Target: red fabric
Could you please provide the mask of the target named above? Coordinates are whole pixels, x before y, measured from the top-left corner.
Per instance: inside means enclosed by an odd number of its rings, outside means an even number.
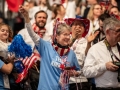
[[[61,48],[56,45],[52,43],[53,48],[55,49],[60,56],[62,56],[66,54],[70,51],[70,48],[69,47],[65,49]]]
[[[102,1],[101,3],[100,1],[100,5],[105,7],[106,9],[107,11],[109,6],[110,6],[110,2],[108,1]]]
[[[46,29],[45,28],[41,30],[38,26],[34,23],[32,26],[33,29],[35,33],[37,33],[42,39],[44,35],[46,31]]]
[[[116,15],[112,13],[111,12],[110,16],[118,20],[120,20],[120,16],[118,15]]]
[[[14,12],[18,12],[19,6],[20,5],[22,5],[24,1],[25,0],[6,0],[8,5],[9,10],[13,11]]]
[[[36,63],[38,59],[36,59],[40,57],[40,55],[36,53],[34,53],[29,57],[24,58],[26,59],[21,59],[25,67],[25,68],[22,73],[18,74],[17,80],[14,82],[18,83],[22,81],[27,74],[28,73],[28,69],[30,69],[35,63],[35,61]]]

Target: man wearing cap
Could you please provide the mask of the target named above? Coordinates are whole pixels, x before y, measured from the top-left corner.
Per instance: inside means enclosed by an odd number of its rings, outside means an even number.
[[[77,57],[78,61],[79,64],[81,68],[83,67],[83,63],[85,58],[85,50],[87,46],[87,40],[83,37],[86,36],[87,33],[89,29],[89,20],[87,19],[71,19],[71,22],[74,22],[71,24],[72,34],[72,41],[74,42],[72,46],[71,47],[71,48],[75,53]],[[81,75],[80,77],[75,77],[77,78],[73,77],[70,77],[69,84],[70,85],[69,90],[89,90],[90,88],[90,86],[87,79],[82,73],[82,71],[80,71]],[[70,21],[70,19],[67,20]],[[75,84],[77,83],[77,85]],[[77,79],[77,82],[76,81]]]
[[[119,82],[120,78],[116,78],[120,75],[117,74],[120,73],[120,72],[118,72],[120,69],[118,65],[116,64],[120,63],[120,45],[118,43],[120,40],[120,21],[116,19],[111,17],[104,20],[103,24],[103,28],[106,38],[102,41],[99,42],[91,47],[88,52],[87,57],[86,57],[83,69],[83,74],[88,78],[94,78],[97,90],[120,90],[120,84]]]

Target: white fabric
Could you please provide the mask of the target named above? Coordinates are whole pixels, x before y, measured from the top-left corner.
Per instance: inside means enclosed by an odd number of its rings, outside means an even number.
[[[27,28],[28,29],[23,29],[17,34],[21,34],[23,37],[23,38],[28,45],[29,43],[32,47],[33,49],[36,42],[37,45],[39,43],[39,39],[40,39],[39,35],[38,35],[34,32],[32,28],[31,23],[25,23],[25,24]],[[32,38],[31,39],[31,37],[32,37]]]
[[[34,43],[27,31],[26,28],[21,30],[17,33],[21,35],[22,35],[23,38],[25,42],[31,46],[33,50],[35,45]]]
[[[59,4],[61,3],[61,0],[48,0],[51,7],[54,3]]]
[[[120,87],[120,83],[118,83],[117,78],[117,74],[118,76],[117,72],[108,71],[106,68],[106,65],[105,64],[110,61],[112,61],[110,54],[104,42],[105,41],[102,41],[92,46],[89,50],[86,58],[85,61],[84,65],[83,70],[84,75],[89,78],[93,78],[93,77],[95,78],[95,82],[97,87]],[[117,46],[113,47],[112,46],[112,50],[117,57],[120,58],[119,53],[117,47]]]
[[[76,47],[76,49],[74,51],[76,55],[77,59],[81,69],[82,69],[84,63],[85,57],[85,50],[87,46],[87,40],[86,39],[82,37],[81,39],[76,39],[76,41],[74,43],[71,48],[73,50],[74,47]],[[75,77],[70,77],[70,81],[68,82],[72,83],[76,83],[76,79],[77,79],[77,83],[82,82],[87,82],[86,76],[85,78],[83,75],[83,74],[79,77],[73,78]]]
[[[46,37],[47,39],[46,40],[51,42],[52,40],[52,38],[51,38],[53,34],[54,24],[55,19],[54,18],[51,22],[46,25],[46,30],[47,30],[45,39]],[[65,19],[69,17],[65,16],[62,21],[59,22],[64,22],[64,18]]]
[[[75,1],[68,1],[68,3],[65,3],[63,4],[66,9],[66,16],[69,18],[75,18],[76,16],[76,6]]]
[[[92,21],[90,19],[90,25],[88,34],[85,36],[87,37],[92,33],[93,33],[97,30],[99,29],[99,22],[97,18],[96,20]],[[96,28],[93,28],[93,24],[95,27]]]
[[[8,55],[8,45],[10,45],[10,43],[9,42],[5,43],[0,40],[0,56],[1,56],[5,59],[7,59]]]

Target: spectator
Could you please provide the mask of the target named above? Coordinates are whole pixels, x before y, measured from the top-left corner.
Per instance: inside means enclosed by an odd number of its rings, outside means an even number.
[[[95,83],[97,88],[97,90],[119,90],[120,88],[120,84],[117,79],[118,75],[119,75],[117,70],[118,70],[119,67],[115,64],[116,60],[119,62],[116,58],[117,56],[119,60],[119,51],[117,47],[118,46],[119,46],[118,42],[120,41],[120,21],[114,18],[107,18],[103,23],[103,29],[106,37],[107,38],[102,41],[96,44],[89,49],[87,56],[85,60],[85,65],[84,63],[83,71],[84,75],[88,78],[93,78],[95,79]]]
[[[0,74],[0,90],[9,90],[10,88],[10,86],[8,74],[10,74],[13,68],[14,58],[14,56],[8,56],[8,45],[10,45],[9,41],[7,40],[12,37],[12,31],[9,26],[3,23],[1,23],[0,26],[0,71],[1,69]]]
[[[119,10],[117,6],[114,6],[109,9],[109,14],[111,14],[118,15],[119,17],[120,13]]]
[[[91,20],[90,21],[90,26],[89,31],[87,36],[91,35],[90,34],[95,32],[95,29],[96,31],[99,27],[98,17],[102,14],[102,7],[98,4],[94,4],[93,7],[92,5],[88,14],[87,19]]]

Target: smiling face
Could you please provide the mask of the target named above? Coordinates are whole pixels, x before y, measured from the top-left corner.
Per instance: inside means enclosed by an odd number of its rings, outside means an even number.
[[[35,22],[36,20],[36,25],[40,28],[44,28],[46,24],[47,18],[47,17],[46,13],[42,12],[41,12],[37,14],[36,13]]]
[[[58,26],[57,34],[56,37],[57,43],[58,43],[62,46],[68,46],[70,41],[70,27],[69,26],[65,24],[62,24]]]
[[[82,36],[85,31],[84,25],[81,21],[77,20],[73,22],[75,23],[72,24],[72,34],[74,34],[79,33],[78,39],[80,37],[82,37]]]
[[[61,32],[61,34],[56,36],[57,42],[58,43],[63,46],[68,46],[70,41],[70,31],[68,30],[63,31],[65,32]]]
[[[8,26],[4,25],[3,24],[0,28],[0,40],[4,42],[6,42],[9,36],[9,30]]]

